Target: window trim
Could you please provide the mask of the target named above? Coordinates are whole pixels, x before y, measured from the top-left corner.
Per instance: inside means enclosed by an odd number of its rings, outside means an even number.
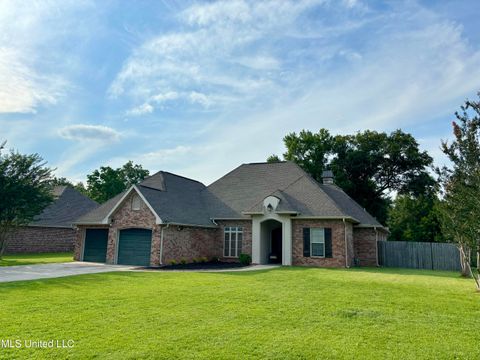
[[[325,234],[325,228],[323,227],[311,227],[310,230],[310,257],[315,258],[326,258],[326,253]],[[312,236],[314,232],[314,231],[311,230],[322,230],[323,232],[323,242],[313,242],[312,240]],[[313,255],[312,243],[319,244],[323,244],[323,256]]]
[[[141,202],[142,203],[140,196],[138,194],[134,194],[131,200],[131,210],[134,211],[140,211],[142,206]],[[138,207],[137,209],[134,205],[137,200],[138,202]]]
[[[243,227],[241,226],[226,226],[224,227],[223,236],[223,252],[222,254],[224,258],[238,258],[241,253],[242,249],[238,249],[238,235],[240,234],[242,235],[242,239],[240,240],[242,243],[241,245],[243,246]],[[229,246],[229,255],[231,252],[231,244],[232,246],[231,234],[234,233],[236,234],[235,241],[235,245],[234,247],[236,255],[233,256],[231,255],[226,256],[225,253],[226,248],[225,245],[225,236],[228,232],[229,236],[228,242]],[[233,232],[232,229],[236,229]],[[240,253],[238,253],[238,250],[240,250]]]

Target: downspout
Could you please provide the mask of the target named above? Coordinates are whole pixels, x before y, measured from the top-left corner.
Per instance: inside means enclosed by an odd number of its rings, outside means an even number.
[[[379,263],[378,248],[378,231],[376,226],[374,226],[375,235],[376,247],[376,266],[379,267]]]
[[[163,260],[162,262],[163,256],[163,252],[164,234],[164,228],[168,228],[170,224],[167,224],[166,227],[162,226],[161,229],[160,249],[160,257],[159,261],[160,265],[163,265]]]
[[[209,219],[211,220],[214,225],[218,226],[218,222],[217,224],[214,218]]]
[[[345,267],[348,268],[350,267],[348,261],[348,246],[347,231],[347,227],[346,220],[347,219],[343,218],[344,228],[344,233],[345,251]]]

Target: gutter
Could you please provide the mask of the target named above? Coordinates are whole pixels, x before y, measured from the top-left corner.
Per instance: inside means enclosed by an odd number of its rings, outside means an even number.
[[[348,244],[347,233],[347,229],[346,218],[343,218],[342,220],[344,224],[344,234],[345,252],[345,267],[348,268],[350,267],[348,263]]]

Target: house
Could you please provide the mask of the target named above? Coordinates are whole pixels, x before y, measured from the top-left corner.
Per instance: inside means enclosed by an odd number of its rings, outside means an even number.
[[[354,265],[377,266],[377,241],[386,237],[387,230],[335,184],[331,171],[324,172],[323,184],[318,183],[297,165],[291,162],[243,164],[210,185],[206,186],[197,181],[170,173],[161,171],[148,178],[80,218],[77,222],[78,230],[75,253],[75,260],[151,266],[158,266],[175,261],[217,257],[224,261],[237,261],[241,253],[250,254],[255,264],[277,263],[285,265],[305,265],[327,267],[346,267]]]
[[[30,253],[53,252],[72,252],[74,248],[74,244],[76,237],[76,230],[73,223],[76,219],[85,214],[98,207],[97,203],[71,187],[65,186],[56,186],[53,190],[54,201],[49,205],[27,226],[22,227],[8,237],[5,253]]]

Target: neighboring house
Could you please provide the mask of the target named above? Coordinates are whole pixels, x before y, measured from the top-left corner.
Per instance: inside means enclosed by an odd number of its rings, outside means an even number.
[[[56,186],[53,191],[54,201],[43,210],[28,226],[22,227],[10,236],[7,241],[6,253],[30,253],[53,252],[68,252],[73,251],[76,237],[76,230],[73,224],[74,221],[85,214],[98,207],[97,203],[71,187],[63,186]]]
[[[291,162],[243,164],[207,187],[200,182],[166,172],[159,172],[80,218],[76,223],[79,229],[74,258],[78,260],[124,264],[157,266],[175,261],[217,257],[225,261],[238,261],[238,256],[242,253],[250,254],[255,264],[278,263],[285,265],[305,265],[327,267],[341,267],[357,265],[377,266],[377,240],[386,238],[387,230],[334,183],[331,171],[324,172],[323,184],[318,183],[297,165]]]

